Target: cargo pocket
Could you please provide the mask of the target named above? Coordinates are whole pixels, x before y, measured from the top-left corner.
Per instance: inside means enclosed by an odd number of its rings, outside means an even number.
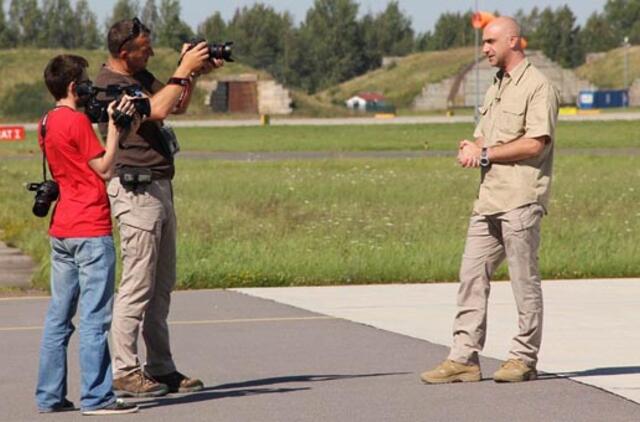
[[[540,221],[544,214],[544,208],[538,204],[529,204],[508,212],[504,216],[504,223],[507,224],[512,231],[517,232],[524,231],[536,225]]]
[[[525,130],[524,126],[525,124],[525,116],[526,104],[520,103],[507,103],[502,106],[500,127],[507,142],[518,138],[524,134]]]
[[[125,213],[130,211],[131,207],[130,203],[125,196],[126,192],[122,188],[120,182],[118,178],[112,178],[107,187],[107,192],[109,200],[111,207],[112,214],[115,219],[119,221],[121,215]]]
[[[136,229],[144,230],[150,232],[154,231],[158,223],[162,221],[163,212],[162,205],[154,198],[147,193],[139,193],[129,192],[123,188],[118,178],[111,180],[107,190],[111,204],[113,217],[114,215],[120,225],[126,225]]]

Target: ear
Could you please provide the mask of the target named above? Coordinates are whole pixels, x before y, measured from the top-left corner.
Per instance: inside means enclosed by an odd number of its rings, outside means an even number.
[[[512,51],[513,50],[520,50],[521,48],[521,37],[517,36],[511,36],[509,41],[509,45]]]
[[[72,98],[76,96],[77,95],[76,92],[77,85],[78,85],[76,81],[73,81],[69,83],[67,90],[67,96],[68,98]]]
[[[123,49],[119,52],[117,57],[119,60],[126,61],[128,58],[129,52]]]

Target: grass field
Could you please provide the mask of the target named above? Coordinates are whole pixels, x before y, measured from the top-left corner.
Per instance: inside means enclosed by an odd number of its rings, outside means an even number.
[[[335,126],[313,127],[304,126],[234,127],[200,128],[175,128],[184,151],[243,152],[312,151],[348,151],[431,150],[442,151],[455,149],[458,140],[470,136],[473,129],[472,124],[436,124],[430,125]],[[640,122],[621,121],[612,123],[594,122],[560,122],[557,135],[557,144],[559,148],[631,148],[640,147]],[[35,132],[29,132],[27,142],[0,144],[0,156],[20,154],[38,153],[35,142]]]
[[[578,76],[587,80],[596,86],[603,89],[625,89],[624,82],[624,72],[625,54],[628,54],[628,73],[627,82],[630,86],[640,75],[640,46],[630,46],[626,52],[624,47],[617,48],[604,53],[602,58],[595,60],[590,63],[584,64],[575,70]]]
[[[478,183],[478,171],[459,169],[450,157],[417,159],[284,161],[248,163],[179,159],[175,188],[179,227],[179,284],[182,288],[357,283],[456,281],[467,222]],[[541,269],[545,278],[640,276],[640,168],[637,156],[589,156],[560,154],[556,159],[555,177],[550,214],[543,223],[543,243],[541,251]],[[455,140],[469,132],[469,125],[439,126],[394,126],[374,127],[191,129],[180,132],[185,150],[331,150],[421,149],[425,138],[434,149],[455,148]],[[2,239],[27,251],[42,265],[34,280],[37,286],[46,286],[48,267],[47,221],[30,216],[32,195],[22,189],[23,182],[38,179],[39,158],[11,158],[6,155],[34,148],[33,141],[17,147],[1,144],[0,215]],[[636,147],[640,123],[560,124],[558,149]],[[503,268],[498,277],[507,275]]]

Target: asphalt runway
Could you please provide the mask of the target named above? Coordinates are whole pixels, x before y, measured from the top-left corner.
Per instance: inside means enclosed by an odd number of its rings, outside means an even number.
[[[417,374],[444,359],[446,348],[428,342],[230,291],[213,291],[174,292],[171,322],[173,351],[180,371],[202,378],[206,386],[204,391],[189,395],[176,395],[138,401],[141,410],[139,414],[100,419],[149,421],[425,421],[640,421],[640,406],[618,396],[566,379],[544,374],[539,381],[508,385],[497,384],[488,378],[479,383],[430,386],[420,384]],[[2,375],[0,379],[0,421],[64,421],[87,420],[77,412],[43,415],[37,414],[33,398],[36,377],[39,339],[47,302],[46,298],[0,298],[0,353],[2,357]],[[78,403],[77,337],[73,335],[69,352],[69,398]],[[485,379],[500,365],[497,360],[483,359],[482,363]]]

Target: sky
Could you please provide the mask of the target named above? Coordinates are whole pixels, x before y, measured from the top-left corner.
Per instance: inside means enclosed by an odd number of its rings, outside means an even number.
[[[578,23],[582,25],[594,11],[601,11],[607,0],[549,0],[535,1],[513,0],[477,0],[480,10],[498,11],[503,15],[511,15],[521,8],[528,11],[535,6],[542,8],[549,6],[555,8],[568,4],[578,19]],[[399,0],[400,7],[412,20],[415,32],[424,32],[432,29],[439,15],[445,12],[463,12],[474,8],[476,0]],[[220,11],[225,20],[229,20],[236,8],[255,4],[256,0],[223,1],[217,0],[181,0],[183,19],[195,29],[205,18],[211,15],[216,11]],[[261,0],[260,3],[271,5],[279,12],[289,11],[298,22],[304,20],[307,11],[315,0]],[[101,22],[111,13],[115,0],[89,0],[90,6]],[[360,5],[361,15],[370,12],[376,13],[385,9],[387,0],[356,0]],[[139,0],[140,4],[144,4],[146,0]],[[160,0],[156,0],[156,4],[160,4]]]

